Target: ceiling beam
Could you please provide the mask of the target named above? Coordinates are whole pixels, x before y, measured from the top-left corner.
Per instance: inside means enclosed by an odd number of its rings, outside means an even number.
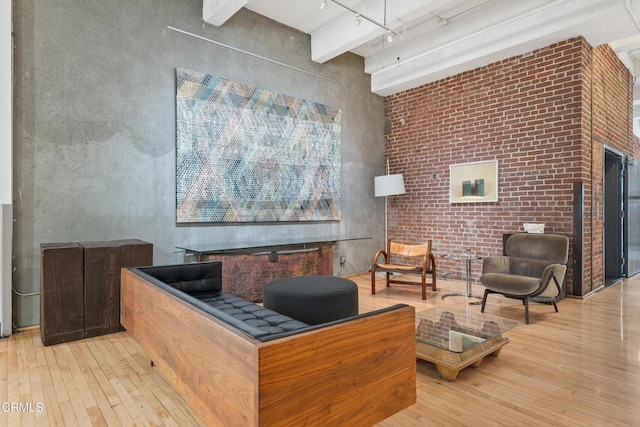
[[[605,0],[556,0],[540,6],[523,14],[482,29],[473,33],[469,33],[412,56],[373,72],[371,80],[372,92],[385,96],[485,65],[503,59],[528,52],[579,35],[577,28],[590,23],[594,25],[599,21],[606,21],[608,16],[613,13],[619,13],[625,2],[612,2]],[[375,58],[366,58],[366,62],[375,62]]]
[[[249,2],[249,0],[203,0],[203,20],[212,25],[221,26],[237,12]]]
[[[360,25],[356,26],[354,13],[345,9],[343,13],[335,19],[311,33],[311,52],[313,61],[323,63],[372,40],[385,34],[385,29],[363,18]],[[397,31],[409,17],[415,19],[451,2],[453,0],[408,0],[396,1],[374,0],[366,0],[350,8],[386,27]],[[329,1],[330,7],[339,8],[338,4]],[[387,8],[385,17],[385,4]],[[323,13],[319,9],[318,13]]]

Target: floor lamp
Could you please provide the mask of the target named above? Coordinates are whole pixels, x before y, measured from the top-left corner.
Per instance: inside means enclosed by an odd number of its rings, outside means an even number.
[[[374,193],[375,197],[385,197],[385,240],[384,247],[388,249],[387,246],[388,241],[387,234],[388,210],[387,201],[387,197],[395,195],[405,194],[405,188],[402,174],[396,174],[390,175],[388,161],[387,159],[387,175],[374,177]]]

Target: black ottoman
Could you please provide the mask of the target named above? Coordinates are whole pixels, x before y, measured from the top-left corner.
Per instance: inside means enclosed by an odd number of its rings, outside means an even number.
[[[279,279],[265,285],[263,303],[264,307],[311,325],[315,325],[358,315],[358,291],[355,283],[347,279],[328,276],[302,276]]]

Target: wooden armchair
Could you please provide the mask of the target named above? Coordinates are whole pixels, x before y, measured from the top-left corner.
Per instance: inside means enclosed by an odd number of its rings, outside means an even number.
[[[436,289],[436,267],[435,258],[431,250],[431,240],[419,245],[406,245],[389,240],[387,243],[387,250],[378,250],[373,259],[371,271],[371,288],[372,294],[375,294],[376,272],[380,271],[386,273],[386,286],[389,287],[390,283],[417,284],[415,281],[410,281],[392,278],[392,273],[411,274],[421,274],[422,299],[426,301],[426,278],[427,274],[431,274],[431,280],[430,284],[434,292]],[[382,255],[385,260],[381,263],[377,262]],[[410,262],[415,260],[415,264]]]

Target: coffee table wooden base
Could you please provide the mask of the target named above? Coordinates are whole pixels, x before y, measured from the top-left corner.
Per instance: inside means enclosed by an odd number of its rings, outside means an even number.
[[[416,350],[417,358],[434,363],[441,377],[448,381],[455,381],[460,371],[467,366],[478,367],[484,358],[489,355],[496,357],[500,354],[501,348],[509,342],[509,339],[499,335],[480,344],[464,352],[456,352],[419,342],[416,343]]]

